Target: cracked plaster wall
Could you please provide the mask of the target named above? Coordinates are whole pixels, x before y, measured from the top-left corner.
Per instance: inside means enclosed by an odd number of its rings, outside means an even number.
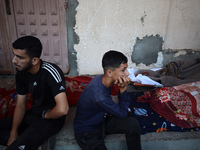
[[[194,55],[186,55],[189,54],[199,55],[200,47],[200,18],[198,14],[200,14],[200,9],[198,9],[200,5],[200,0],[152,0],[148,1],[144,0],[135,0],[131,1],[117,0],[78,0],[78,4],[74,10],[76,12],[75,17],[76,22],[73,26],[73,33],[68,37],[72,43],[78,39],[77,43],[72,44],[71,50],[76,54],[74,60],[77,66],[72,67],[72,71],[76,69],[79,75],[93,75],[103,73],[101,65],[101,60],[104,53],[109,50],[112,49],[118,50],[124,53],[129,59],[129,68],[136,68],[147,69],[149,68],[162,67],[163,64],[170,60],[176,59],[180,56],[188,56],[192,57]],[[159,40],[154,42],[154,44],[161,44],[161,48],[154,49],[152,43],[144,43],[148,52],[148,48],[158,55],[153,55],[150,61],[146,64],[142,59],[140,63],[133,62],[134,49],[137,41],[137,39],[144,40],[146,36],[151,40],[159,35]],[[140,56],[144,54],[142,51],[136,55]],[[77,0],[67,0],[73,2],[77,2]],[[136,60],[138,56],[134,56]],[[195,52],[189,53],[194,50]],[[74,36],[75,33],[78,36]]]

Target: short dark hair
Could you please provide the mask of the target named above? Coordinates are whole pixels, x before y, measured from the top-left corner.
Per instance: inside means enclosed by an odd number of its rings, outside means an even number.
[[[117,68],[122,64],[127,63],[128,61],[127,57],[122,53],[114,50],[109,50],[111,51],[106,52],[103,57],[102,62],[102,66],[104,70],[104,74],[105,73],[107,69],[115,70]]]
[[[26,54],[31,58],[36,57],[40,58],[42,51],[42,45],[41,41],[37,38],[33,36],[24,36],[19,38],[15,41],[14,41],[12,45],[14,49],[17,49],[26,50]]]

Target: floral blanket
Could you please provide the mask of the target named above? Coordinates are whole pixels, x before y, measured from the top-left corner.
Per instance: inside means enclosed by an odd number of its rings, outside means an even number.
[[[68,102],[70,106],[76,105],[78,101],[78,99],[80,95],[84,89],[89,83],[92,78],[93,77],[83,76],[79,76],[73,77],[71,78],[66,76],[65,79],[67,96]],[[0,88],[0,119],[8,117],[13,115],[14,110],[16,103],[16,98],[17,94],[15,89],[9,90],[4,89],[6,88]],[[30,94],[28,94],[27,97],[27,109],[32,107],[33,101],[32,103],[32,98]],[[112,93],[112,95],[117,95],[118,93],[118,88],[117,86],[113,86]]]
[[[129,94],[132,100],[130,106],[131,111],[131,115],[138,120],[140,127],[141,134],[145,134],[149,132],[161,132],[165,131],[169,132],[173,131],[178,132],[182,132],[189,131],[187,132],[199,131],[199,127],[191,128],[185,128],[177,126],[174,124],[170,122],[164,117],[156,112],[156,111],[152,109],[149,103],[142,103],[137,101],[137,98],[143,95],[145,93],[141,92],[130,92]]]
[[[12,116],[14,112],[14,109],[16,105],[16,100],[17,94],[15,89],[9,90],[4,89],[6,88],[0,88],[0,119],[6,118]],[[31,108],[33,104],[32,99],[30,94],[27,94],[27,100],[26,109],[27,109]]]
[[[89,83],[92,79],[92,77],[84,76],[77,76],[72,78],[68,77],[65,77],[66,89],[67,93],[67,97],[69,105],[76,105],[78,101],[80,95],[84,89]],[[118,95],[118,88],[119,90],[118,86],[114,85],[112,89],[112,95]]]
[[[200,125],[200,81],[196,82],[185,84],[180,85],[172,87],[167,87],[159,88],[146,92],[145,91],[143,95],[136,100],[139,102],[149,102],[150,105],[152,109],[160,115],[167,119],[167,120],[175,125],[180,127],[187,128],[199,127]]]

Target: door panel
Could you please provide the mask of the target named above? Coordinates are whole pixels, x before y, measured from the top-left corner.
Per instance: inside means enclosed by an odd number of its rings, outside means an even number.
[[[43,45],[43,51],[42,56],[41,58],[46,61],[49,61],[55,63],[59,66],[60,66],[65,74],[68,70],[68,62],[65,61],[67,57],[67,48],[66,41],[67,41],[66,36],[66,24],[63,20],[67,21],[66,20],[66,12],[63,5],[63,0],[28,0],[30,1],[24,0],[13,0],[14,9],[16,21],[16,25],[18,37],[20,37],[26,35],[32,35],[38,37],[41,41]]]
[[[0,21],[1,19],[0,24],[0,74],[13,74],[13,69],[11,61],[10,50],[8,34],[6,24],[5,25],[6,19],[4,15],[6,12],[4,3],[1,0],[0,2]]]
[[[10,23],[8,19],[9,24],[15,24],[15,30],[11,29],[10,36],[16,35],[18,38],[22,36],[29,35],[35,36],[39,38],[43,45],[43,52],[41,57],[43,60],[55,63],[62,69],[64,73],[67,73],[69,69],[68,65],[68,61],[66,61],[68,58],[67,43],[66,34],[67,36],[66,29],[66,10],[64,9],[64,5],[63,0],[12,0],[11,5],[13,9],[10,15],[14,18],[15,22],[11,22]]]

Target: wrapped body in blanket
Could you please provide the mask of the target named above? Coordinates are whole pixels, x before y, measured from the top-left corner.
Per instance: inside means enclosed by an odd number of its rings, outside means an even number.
[[[136,98],[131,93],[131,97],[134,97],[130,107],[132,114],[139,122],[141,127],[141,131],[143,134],[148,132],[171,131],[199,131],[200,123],[200,59],[196,59],[195,61],[173,61],[168,64],[163,68],[156,70],[139,70],[133,69],[131,75],[133,75],[135,82],[141,82],[136,80],[137,79],[136,75],[139,74],[146,76],[150,79],[163,85],[163,87],[153,88],[150,90],[143,91],[141,95]],[[137,93],[139,92],[135,92],[134,95]]]
[[[147,130],[149,126],[149,122],[152,122],[151,126],[154,126],[159,125],[161,129],[161,124],[165,122],[165,126],[167,125],[168,129],[166,130],[174,130],[183,131],[187,129],[198,130],[199,130],[200,124],[200,81],[197,82],[194,82],[180,85],[171,87],[167,87],[152,89],[154,90],[144,92],[135,98],[132,95],[133,101],[131,105],[131,109],[134,117],[136,117],[139,121],[139,122],[142,126],[141,128],[145,127],[145,130]],[[141,112],[139,113],[144,114],[140,116],[136,112]],[[157,116],[153,115],[153,114],[157,113],[158,115]],[[180,128],[175,128],[175,126],[179,127]],[[152,121],[152,116],[154,117]],[[148,120],[148,123],[146,121],[144,120]],[[134,99],[137,99],[136,102]],[[145,114],[149,114],[147,115],[143,115]],[[146,119],[143,118],[145,117]]]
[[[200,81],[200,58],[197,59],[193,61],[182,61],[176,60],[178,61],[173,61],[169,63],[163,68],[159,70],[155,71],[149,70],[142,70],[144,69],[139,70],[135,73],[140,74],[141,74],[144,72],[148,72],[149,76],[149,78],[160,83],[164,86],[174,86],[187,83],[193,82]]]

